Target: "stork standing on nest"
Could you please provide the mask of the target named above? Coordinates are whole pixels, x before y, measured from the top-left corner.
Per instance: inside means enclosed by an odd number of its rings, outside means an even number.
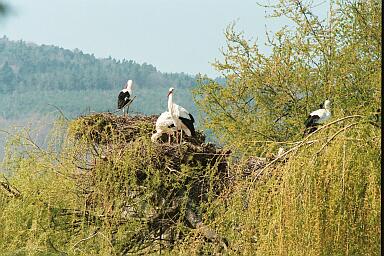
[[[173,94],[174,88],[170,87],[168,94],[168,111],[170,112],[172,119],[177,131],[181,131],[180,139],[179,143],[183,142],[182,141],[182,138],[183,132],[188,136],[195,136],[194,119],[192,115],[184,108],[174,103],[173,102]]]
[[[306,130],[305,134],[308,134],[313,132],[317,130],[317,125],[326,122],[331,116],[330,107],[331,103],[330,100],[325,100],[324,104],[319,105],[321,108],[310,113],[310,114],[305,122]]]
[[[126,84],[122,90],[120,92],[118,96],[118,109],[122,109],[123,113],[124,116],[125,114],[125,107],[127,107],[127,111],[128,113],[129,105],[132,103],[133,99],[131,99],[132,93],[133,80],[128,80]]]
[[[164,133],[167,133],[168,135],[168,143],[170,144],[171,135],[176,131],[176,127],[175,126],[171,115],[169,111],[165,111],[167,112],[163,112],[158,118],[156,122],[156,133],[152,135],[151,140],[153,141],[151,142],[156,142],[159,137]]]

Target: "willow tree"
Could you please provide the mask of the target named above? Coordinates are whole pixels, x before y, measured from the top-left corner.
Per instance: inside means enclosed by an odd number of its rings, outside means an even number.
[[[205,124],[222,142],[234,146],[242,151],[261,149],[265,142],[277,142],[297,140],[302,137],[304,127],[303,123],[309,112],[315,110],[327,98],[331,100],[333,117],[337,118],[356,113],[368,116],[380,107],[381,55],[381,1],[374,0],[366,1],[332,1],[326,18],[321,19],[312,12],[312,1],[282,0],[277,4],[269,7],[273,9],[271,17],[287,17],[293,25],[282,28],[272,36],[268,35],[268,43],[271,48],[271,55],[261,53],[257,43],[246,39],[244,33],[236,32],[234,25],[230,25],[225,32],[227,44],[223,52],[224,61],[215,61],[214,66],[226,79],[225,86],[205,77],[201,77],[199,87],[194,91],[195,101],[206,116]]]
[[[380,251],[381,231],[380,227],[381,197],[380,105],[381,65],[381,1],[331,1],[327,18],[321,19],[315,15],[309,2],[293,0],[282,0],[273,7],[272,17],[286,16],[293,22],[294,26],[284,28],[268,38],[272,51],[270,55],[262,54],[256,43],[246,40],[244,34],[236,32],[234,26],[229,26],[226,32],[227,46],[223,52],[224,60],[214,64],[226,79],[224,85],[202,76],[200,80],[200,86],[194,91],[195,100],[204,113],[206,127],[211,129],[221,142],[237,150],[236,160],[243,159],[249,164],[260,155],[272,152],[282,145],[286,152],[273,160],[278,166],[267,165],[251,169],[246,179],[240,168],[233,187],[212,203],[204,220],[228,241],[227,255],[378,255]],[[327,98],[332,101],[332,118],[315,132],[303,137],[303,123],[309,112],[317,108]],[[219,248],[193,237],[179,248],[181,254],[217,252]]]

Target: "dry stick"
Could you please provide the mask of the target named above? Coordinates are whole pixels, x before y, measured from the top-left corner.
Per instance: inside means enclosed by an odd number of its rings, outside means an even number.
[[[128,114],[130,105],[131,105],[133,101],[136,97],[135,95],[126,106],[127,106],[127,116]]]
[[[30,136],[29,132],[27,137],[19,135],[15,135],[5,130],[0,130],[0,132],[6,133],[7,134],[12,137],[16,138],[20,138],[21,140],[25,140],[30,145],[37,149],[40,153],[47,155],[51,155],[53,154],[49,152],[45,150],[44,150],[36,144]],[[60,175],[67,179],[69,179],[70,178],[66,176],[60,172],[56,170],[52,169],[55,173]],[[59,164],[63,166],[63,165],[60,160],[56,157],[54,155],[54,157],[58,162]],[[29,155],[30,155],[28,152],[26,153]]]
[[[41,151],[42,151],[40,147],[34,142],[33,141],[31,138],[29,133],[28,132],[28,137],[23,136],[19,134],[17,135],[15,135],[10,132],[9,131],[0,129],[0,132],[5,133],[9,136],[13,137],[14,138],[18,138],[23,139],[28,142],[29,142],[29,144]]]
[[[4,190],[5,189],[8,193],[12,194],[15,198],[19,198],[23,196],[22,195],[20,191],[11,185],[10,186],[10,182],[7,179],[3,173],[3,177],[5,181],[0,181],[1,188],[2,186]]]
[[[107,112],[105,113],[109,113],[113,114],[117,112],[121,111],[121,109],[118,109],[112,112]],[[132,102],[135,97],[136,99],[136,96],[134,96],[130,102],[126,105],[125,106],[129,105],[128,106],[132,103]]]
[[[366,116],[358,115],[351,115],[353,116],[348,116],[334,121],[327,124],[321,127],[317,130],[314,132],[310,134],[301,141],[298,142],[298,145],[295,146],[272,161],[265,166],[255,177],[252,182],[255,182],[258,177],[262,174],[265,169],[266,169],[274,163],[282,158],[292,151],[297,149],[301,147],[302,145],[307,144],[311,144],[314,142],[312,141],[307,141],[312,135],[336,123],[338,123],[347,119],[356,118],[363,118]]]
[[[53,107],[57,110],[58,110],[62,117],[65,117],[63,118],[67,121],[69,121],[69,120],[65,115],[61,109],[55,105],[51,104],[46,104]]]
[[[90,239],[97,235],[100,228],[99,228],[97,229],[93,232],[93,234],[86,238],[84,238],[75,243],[72,247],[73,251],[77,245],[82,242]]]
[[[338,134],[347,129],[360,123],[357,122],[355,123],[353,123],[345,127],[344,127],[338,131],[330,138],[329,137],[328,141],[321,147],[322,148],[315,153],[318,154],[324,149],[326,145],[328,145],[330,141],[334,139]]]

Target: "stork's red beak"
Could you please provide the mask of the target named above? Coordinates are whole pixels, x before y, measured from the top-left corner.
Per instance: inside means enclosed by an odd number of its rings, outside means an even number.
[[[171,91],[169,91],[167,97],[173,92]]]

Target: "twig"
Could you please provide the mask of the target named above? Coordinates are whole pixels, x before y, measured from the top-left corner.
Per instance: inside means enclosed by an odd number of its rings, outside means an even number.
[[[341,129],[334,134],[333,135],[332,137],[328,139],[328,140],[321,148],[321,149],[316,152],[316,155],[320,153],[325,147],[325,146],[329,144],[329,142],[335,138],[338,134],[347,129],[360,123],[357,122],[355,123],[353,123]]]
[[[90,239],[97,235],[99,230],[101,229],[99,228],[97,228],[93,233],[93,234],[86,238],[84,238],[80,240],[72,246],[73,251],[77,245],[82,242]]]
[[[20,191],[11,185],[10,184],[8,180],[6,178],[4,174],[3,173],[3,177],[5,181],[0,181],[1,188],[2,186],[7,192],[13,196],[13,197],[18,198],[22,197],[22,195]]]
[[[53,107],[57,110],[58,110],[62,117],[65,117],[63,118],[67,121],[70,119],[68,119],[60,108],[52,104],[46,104]]]
[[[279,160],[285,156],[289,153],[299,148],[303,145],[307,144],[311,144],[314,142],[312,141],[307,141],[309,138],[318,132],[329,127],[330,126],[336,123],[338,123],[347,119],[356,118],[363,118],[366,116],[358,115],[354,115],[350,116],[344,117],[324,125],[314,132],[310,134],[301,141],[298,142],[298,144],[289,150],[269,163],[262,169],[260,171],[255,177],[253,180],[253,182],[262,174],[264,170],[265,170],[274,163]]]

